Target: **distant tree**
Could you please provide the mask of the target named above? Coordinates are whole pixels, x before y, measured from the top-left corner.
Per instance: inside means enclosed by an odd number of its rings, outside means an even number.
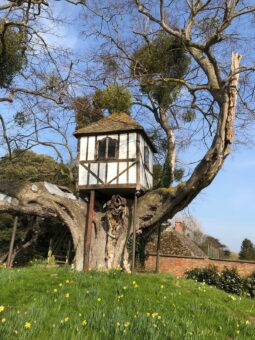
[[[187,54],[181,40],[173,37],[162,31],[160,31],[152,41],[147,40],[145,44],[135,51],[134,55],[134,59],[131,64],[131,72],[133,77],[138,80],[140,86],[141,92],[147,95],[152,104],[152,110],[155,117],[158,122],[160,121],[167,138],[166,140],[164,135],[166,156],[162,171],[161,186],[165,187],[169,187],[174,180],[180,181],[184,173],[183,169],[176,169],[174,164],[176,155],[174,151],[175,145],[175,140],[172,131],[173,127],[177,122],[171,123],[170,120],[175,120],[175,113],[171,106],[175,101],[184,85],[179,82],[166,82],[165,79],[170,79],[183,78],[187,72],[190,62],[190,58]],[[191,115],[189,115],[189,119],[192,120]]]
[[[70,178],[70,170],[68,166],[64,164],[56,162],[52,157],[45,155],[36,154],[35,152],[26,150],[14,150],[12,160],[7,156],[0,158],[0,183],[13,182],[25,182],[29,181],[32,182],[47,181],[56,184],[69,187],[71,190],[73,187],[72,178]]]
[[[124,112],[129,114],[130,112],[131,107],[132,103],[132,96],[128,90],[127,90],[122,86],[117,84],[113,84],[101,90],[96,90],[95,93],[94,98],[93,98],[95,106],[102,110],[107,110],[109,114],[111,114],[115,112]]]
[[[0,87],[6,88],[9,87],[15,75],[21,71],[26,62],[26,35],[24,27],[20,26],[7,26],[2,19],[0,22],[0,37],[1,35],[0,44],[0,70],[1,68],[0,77]]]
[[[103,118],[104,117],[103,113],[101,109],[95,106],[91,99],[87,96],[81,96],[73,98],[71,105],[75,112],[76,124],[76,128],[79,129],[99,120]]]
[[[239,254],[239,259],[244,260],[255,260],[255,247],[253,243],[248,239],[244,239],[241,246],[241,250]]]

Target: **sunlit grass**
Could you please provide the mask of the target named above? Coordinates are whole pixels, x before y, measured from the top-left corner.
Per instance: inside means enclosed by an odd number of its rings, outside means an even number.
[[[62,269],[48,269],[31,267],[19,270],[0,270],[0,339],[59,339],[63,340],[78,339],[255,339],[255,302],[248,298],[232,296],[211,287],[180,278],[175,278],[169,275],[139,274],[133,276],[115,271],[108,273],[95,272],[83,273],[77,273]]]

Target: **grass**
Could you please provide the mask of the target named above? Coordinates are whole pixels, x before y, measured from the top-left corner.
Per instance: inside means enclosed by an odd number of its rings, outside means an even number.
[[[106,339],[242,339],[255,339],[255,303],[250,298],[233,296],[211,287],[181,278],[177,278],[164,274],[138,274],[133,276],[115,271],[107,273],[98,272],[78,273],[63,269],[50,269],[34,267],[30,267],[22,269],[8,270],[4,269],[0,270],[0,340],[20,339],[53,340]]]

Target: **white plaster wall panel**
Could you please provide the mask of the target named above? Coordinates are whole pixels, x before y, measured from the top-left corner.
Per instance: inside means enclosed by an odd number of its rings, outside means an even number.
[[[107,163],[100,163],[99,168],[99,177],[103,182],[104,183],[105,183],[106,171],[106,167]],[[100,183],[102,184],[101,181]]]
[[[119,184],[126,184],[127,182],[127,171],[126,171],[121,175],[119,177]],[[119,173],[120,173],[126,169],[127,169],[128,165],[127,166],[127,162],[120,162],[119,165]]]
[[[144,142],[145,144],[143,136],[141,134],[140,139],[140,153],[142,157],[142,160],[144,160]]]
[[[97,140],[101,140],[105,138],[107,136],[105,135],[99,135],[98,137],[97,135]]]
[[[117,176],[117,163],[113,162],[114,163],[108,163],[107,179],[107,183],[111,181],[113,178]],[[116,179],[109,184],[115,184],[117,183]]]
[[[96,176],[97,176],[98,168],[98,163],[91,163],[90,166],[90,170],[96,175],[95,177],[91,172],[89,175],[89,185],[93,185],[97,184],[97,178]]]
[[[152,174],[153,172],[153,153],[150,149],[150,164],[149,168]]]
[[[87,144],[87,137],[81,137],[80,142],[80,160],[86,160],[86,156]]]
[[[129,154],[128,158],[130,159],[131,158],[136,158],[136,133],[129,133],[129,144],[128,142],[129,148]]]
[[[127,134],[120,134],[119,152],[119,158],[122,159],[126,159],[128,158],[127,151]]]
[[[94,160],[95,152],[95,136],[90,136],[88,140],[88,160]]]
[[[87,170],[81,165],[79,165],[79,185],[87,185]]]
[[[129,180],[129,184],[137,183],[136,182],[136,164],[135,164],[129,168],[128,171],[129,172],[128,176]],[[134,162],[129,162],[128,166],[129,166]]]
[[[148,183],[146,181],[146,188],[148,188],[148,189],[152,187],[153,185],[153,179],[150,173],[146,170],[146,176]]]

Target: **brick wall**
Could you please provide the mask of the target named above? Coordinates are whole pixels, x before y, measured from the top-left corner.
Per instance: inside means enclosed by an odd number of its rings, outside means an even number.
[[[255,271],[255,262],[249,261],[241,261],[221,260],[217,260],[205,258],[186,257],[174,256],[165,256],[161,255],[159,263],[159,272],[165,272],[173,274],[177,276],[183,276],[186,271],[197,267],[201,268],[206,267],[210,265],[214,265],[220,270],[224,269],[224,267],[232,268],[235,267],[241,276],[246,276],[250,274]],[[145,263],[145,271],[155,271],[156,259],[156,255],[151,253]]]

